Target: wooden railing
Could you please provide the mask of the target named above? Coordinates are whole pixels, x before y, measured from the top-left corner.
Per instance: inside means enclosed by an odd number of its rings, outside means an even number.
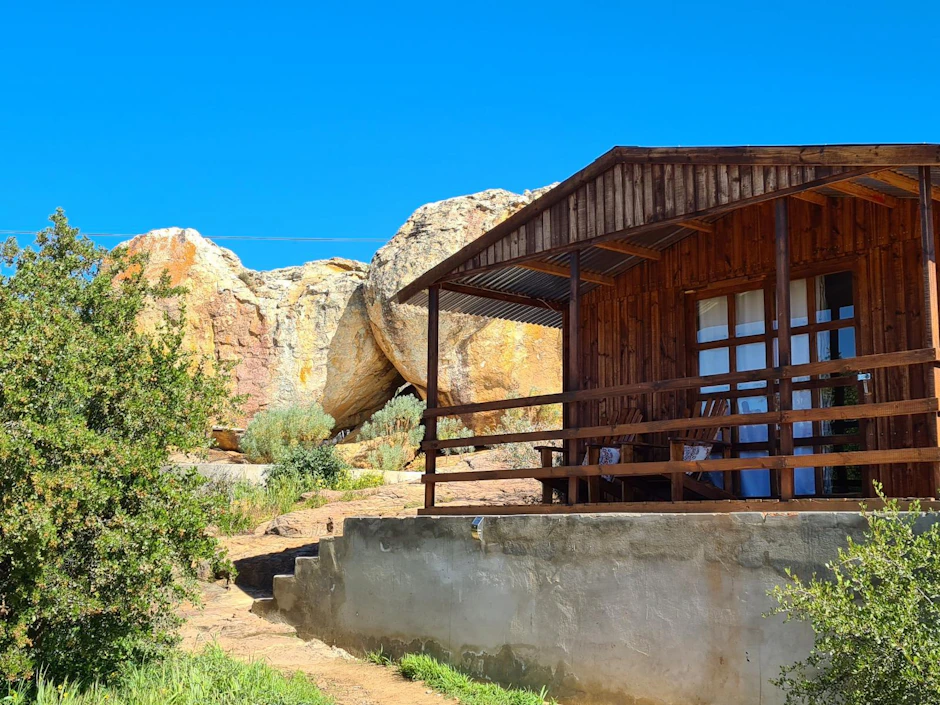
[[[424,413],[425,418],[460,415],[562,403],[579,402],[615,397],[634,396],[720,385],[775,380],[827,374],[834,375],[855,373],[887,368],[940,362],[940,351],[932,347],[914,350],[877,354],[859,357],[754,370],[638,383],[601,388],[492,401],[427,409]],[[467,445],[466,441],[471,439],[461,439],[465,442],[456,445]]]
[[[623,424],[502,434],[493,434],[446,440],[429,440],[422,443],[423,451],[436,451],[450,447],[494,445],[523,442],[581,439],[632,434],[664,433],[705,428],[719,428],[742,425],[780,424],[851,419],[863,419],[938,412],[938,398],[928,398],[837,407],[727,415],[719,417],[669,419]],[[429,409],[425,413],[426,418],[562,403],[579,402],[623,396],[631,396],[704,387],[828,374],[846,374],[919,364],[937,364],[940,360],[940,349],[922,349],[748,371],[647,382],[610,387]]]

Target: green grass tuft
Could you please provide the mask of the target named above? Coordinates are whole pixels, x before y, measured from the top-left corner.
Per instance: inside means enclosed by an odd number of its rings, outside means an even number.
[[[147,665],[128,667],[112,685],[93,684],[83,689],[72,683],[53,683],[40,679],[29,692],[12,691],[5,697],[0,697],[0,705],[233,705],[242,703],[254,705],[332,705],[333,701],[322,694],[316,686],[302,674],[284,675],[260,662],[245,664],[230,658],[217,646],[210,646],[198,656],[179,653],[164,661]]]
[[[420,654],[407,654],[399,661],[399,671],[406,679],[423,681],[427,686],[447,696],[456,698],[462,705],[542,705],[546,702],[547,692],[544,687],[539,694],[529,690],[507,689],[494,684],[477,682],[466,675],[428,656]]]

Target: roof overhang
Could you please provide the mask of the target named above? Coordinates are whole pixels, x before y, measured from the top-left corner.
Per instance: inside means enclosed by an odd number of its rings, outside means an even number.
[[[595,282],[587,282],[584,291],[643,261],[645,251],[661,250],[689,233],[695,222],[705,227],[725,212],[766,200],[799,194],[856,195],[843,190],[849,185],[874,199],[912,197],[911,183],[916,183],[916,167],[926,165],[935,166],[934,183],[940,182],[940,145],[932,144],[657,148],[615,147],[404,287],[397,295],[397,301],[425,305],[424,289],[450,281],[468,288],[465,292],[451,292],[441,304],[444,309],[556,326],[561,324],[558,304],[566,298],[566,280],[544,273],[554,267],[557,274],[571,250],[589,251],[581,269],[596,273]],[[499,294],[528,298],[544,311],[531,313],[521,301],[481,304],[471,288],[496,301]],[[535,242],[527,229],[552,230],[552,242]],[[608,190],[607,228],[602,225],[604,189]],[[630,188],[635,188],[637,212],[630,214]],[[631,255],[625,246],[633,246],[640,255]]]

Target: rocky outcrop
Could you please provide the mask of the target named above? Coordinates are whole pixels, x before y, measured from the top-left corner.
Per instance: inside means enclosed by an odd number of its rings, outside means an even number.
[[[174,285],[184,285],[188,291],[180,300],[166,305],[178,310],[180,301],[186,303],[186,347],[220,361],[234,360],[233,391],[247,396],[242,422],[266,407],[318,400],[341,428],[357,424],[383,405],[402,379],[374,340],[362,293],[368,267],[360,262],[337,258],[264,272],[246,269],[235,254],[216,245],[191,229],[168,228],[141,235],[127,243],[132,252],[149,252],[148,275],[155,277],[167,269]],[[153,311],[143,325],[156,326],[161,312]]]
[[[424,392],[426,388],[427,370],[426,357],[427,309],[397,303],[392,299],[399,290],[418,276],[536,198],[543,190],[518,195],[504,190],[488,190],[483,192],[425,205],[414,212],[388,244],[377,252],[371,263],[365,294],[370,319],[376,340],[403,377]],[[538,326],[443,312],[440,321],[440,363],[439,394],[443,404],[479,402],[519,395],[561,391],[561,331]],[[474,427],[479,428],[493,422],[495,418],[478,415],[471,420]]]

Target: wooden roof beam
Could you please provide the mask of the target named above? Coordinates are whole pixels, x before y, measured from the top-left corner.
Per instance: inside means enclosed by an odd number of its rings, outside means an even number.
[[[919,196],[919,184],[917,180],[890,170],[886,170],[867,175],[866,178],[872,179]],[[932,200],[940,201],[940,186],[932,185]]]
[[[567,267],[548,262],[538,261],[529,261],[519,263],[515,265],[522,268],[555,276],[566,278],[571,278],[571,270]],[[606,286],[614,286],[614,279],[609,276],[594,272],[581,270],[580,275],[581,280]]]
[[[440,285],[440,289],[458,293],[539,308],[561,311],[564,307],[564,303],[554,300],[545,300],[533,298],[516,294],[461,284],[454,282],[447,282]]]
[[[715,230],[715,226],[698,219],[691,219],[682,221],[678,224],[682,227],[694,230],[711,234],[714,234]]]
[[[662,253],[654,249],[620,241],[613,240],[595,243],[593,246],[605,250],[652,260],[662,260]]]
[[[895,208],[897,205],[897,198],[866,187],[851,181],[837,182],[831,183],[826,187],[865,200],[890,208]]]
[[[826,196],[815,191],[806,190],[791,194],[793,198],[799,199],[808,202],[824,207],[828,206],[828,200]]]

